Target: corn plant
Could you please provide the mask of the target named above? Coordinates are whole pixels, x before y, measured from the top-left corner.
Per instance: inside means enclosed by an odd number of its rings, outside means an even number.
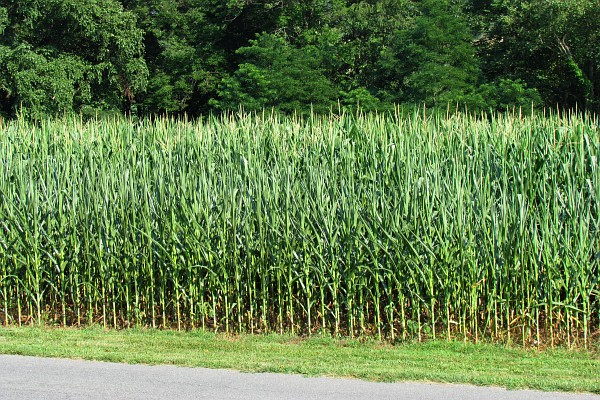
[[[588,345],[598,338],[600,314],[600,202],[600,134],[597,120],[590,116],[549,114],[528,116],[505,114],[482,117],[454,114],[403,113],[399,110],[391,114],[286,117],[270,113],[214,116],[195,122],[166,118],[133,123],[127,120],[2,122],[0,137],[0,315],[3,324],[44,323],[215,329],[230,332],[287,332],[301,334],[369,335],[390,340],[437,338],[513,342],[525,345]]]

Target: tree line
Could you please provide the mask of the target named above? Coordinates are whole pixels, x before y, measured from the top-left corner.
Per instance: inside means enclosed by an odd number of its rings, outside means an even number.
[[[11,118],[21,115],[32,118],[74,113],[90,116],[115,113],[143,116],[168,113],[194,115],[243,107],[248,111],[272,108],[282,112],[326,112],[334,108],[385,110],[399,104],[446,108],[450,105],[474,111],[502,110],[514,107],[546,107],[600,111],[600,2],[594,0],[146,0],[0,0],[0,116]]]

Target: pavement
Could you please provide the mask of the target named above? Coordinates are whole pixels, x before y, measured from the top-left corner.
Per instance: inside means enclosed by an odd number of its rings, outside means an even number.
[[[267,373],[244,373],[227,370],[217,370],[171,366],[134,365],[78,360],[55,359],[5,355],[0,355],[0,400],[81,399],[87,400],[114,399],[176,400],[193,399],[275,399],[279,400],[298,399],[334,399],[347,400],[370,399],[419,400],[423,399],[464,400],[500,399],[507,400],[600,400],[600,396],[589,394],[575,394],[518,390],[507,390],[502,388],[428,383],[376,383],[350,379],[324,378],[308,378],[303,376]]]

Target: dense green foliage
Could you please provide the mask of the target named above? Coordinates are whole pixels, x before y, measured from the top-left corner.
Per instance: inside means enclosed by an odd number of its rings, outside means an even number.
[[[107,325],[200,326],[229,331],[281,331],[310,333],[320,330],[351,335],[372,334],[387,338],[457,337],[553,343],[575,341],[586,345],[596,340],[600,321],[600,173],[600,132],[597,121],[572,115],[539,117],[500,115],[481,120],[463,116],[380,115],[291,118],[263,114],[230,116],[192,123],[163,119],[132,124],[128,121],[44,122],[37,125],[21,121],[4,124],[0,152],[0,314],[4,323],[51,319],[63,324],[101,323]]]
[[[474,111],[504,110],[515,107],[578,108],[593,112],[600,111],[600,51],[597,44],[600,36],[600,3],[595,0],[311,0],[307,1],[243,0],[46,0],[0,0],[0,116],[13,117],[23,114],[36,118],[74,112],[89,115],[108,113],[131,113],[138,116],[167,113],[197,116],[212,111],[271,108],[286,112],[326,111],[342,107],[389,110],[397,103],[445,107],[449,104]]]
[[[75,110],[91,114],[103,110],[128,110],[137,92],[146,88],[148,74],[143,55],[143,32],[137,28],[135,15],[124,11],[118,0],[49,0],[41,2],[31,0],[3,1],[0,16],[3,33],[0,39],[0,109],[10,115],[19,112],[35,118],[66,113]]]

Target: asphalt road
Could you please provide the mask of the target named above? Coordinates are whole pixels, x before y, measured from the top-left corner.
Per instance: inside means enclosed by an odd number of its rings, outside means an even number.
[[[508,391],[504,389],[458,385],[415,383],[374,383],[348,379],[310,378],[294,375],[272,374],[252,374],[233,371],[161,366],[132,365],[76,360],[50,359],[18,356],[0,355],[0,400],[77,399],[91,400],[108,399],[172,399],[176,400],[193,399],[337,399],[344,400],[373,399],[418,400],[422,399],[465,400],[476,399],[535,400],[600,400],[600,396],[588,394],[569,394],[528,391]]]

